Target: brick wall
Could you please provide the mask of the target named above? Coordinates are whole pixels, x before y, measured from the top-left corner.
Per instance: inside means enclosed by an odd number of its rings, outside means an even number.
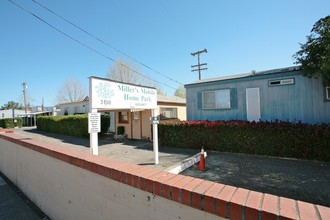
[[[235,219],[302,219],[318,219],[323,220],[330,219],[330,208],[295,200],[257,192],[200,179],[181,175],[177,175],[162,171],[146,167],[111,160],[98,156],[86,154],[61,147],[26,139],[22,139],[18,136],[14,134],[0,134],[0,138],[12,143],[19,145],[23,148],[38,152],[42,154],[67,164],[87,171],[124,185],[131,187],[156,197],[160,197],[168,201],[174,202],[178,204],[182,207],[192,208],[194,210],[202,210],[205,214],[203,219],[210,219],[215,217]],[[10,168],[3,166],[4,161],[0,161],[0,169],[5,170]],[[173,210],[167,210],[174,213],[180,211],[172,207]],[[10,158],[5,158],[5,153],[1,160],[10,160]],[[0,154],[2,150],[3,143],[0,146]],[[190,211],[185,211],[179,215],[183,214]]]

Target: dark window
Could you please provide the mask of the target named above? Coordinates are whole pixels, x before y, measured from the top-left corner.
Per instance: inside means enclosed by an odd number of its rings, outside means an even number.
[[[281,81],[272,81],[268,84],[273,85],[280,85],[281,83]]]
[[[330,100],[330,87],[326,87],[326,99],[329,100]]]
[[[119,112],[119,123],[128,123],[129,121],[128,117],[129,113],[127,112]]]
[[[168,119],[176,119],[177,117],[177,108],[161,108],[160,111],[160,118],[161,120]]]

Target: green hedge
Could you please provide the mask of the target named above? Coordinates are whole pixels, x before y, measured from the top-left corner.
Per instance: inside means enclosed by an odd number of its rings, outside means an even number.
[[[84,115],[62,116],[42,116],[38,117],[38,121],[37,128],[38,130],[67,135],[78,137],[87,137],[89,136],[88,129],[88,116],[89,115],[85,114]],[[105,114],[103,115],[102,113],[101,118],[101,134],[106,133],[108,128],[110,124],[110,116]]]
[[[0,119],[0,127],[5,128],[14,128],[15,126],[14,120],[16,119],[17,120],[16,127],[22,127],[23,120],[22,119],[22,118],[8,118],[4,119]]]
[[[263,155],[283,157],[298,158],[313,160],[330,161],[330,124],[316,125],[311,125],[299,123],[295,124],[287,122],[263,122],[231,121],[219,121],[215,122],[203,121],[184,121],[186,122],[159,124],[159,134],[160,144],[166,146],[172,146],[182,148],[200,149],[202,145],[207,150]]]

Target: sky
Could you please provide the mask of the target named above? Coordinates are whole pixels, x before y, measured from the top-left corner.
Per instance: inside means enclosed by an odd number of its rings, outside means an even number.
[[[10,0],[0,0],[0,107],[12,100],[23,104],[23,82],[27,83],[28,102],[33,106],[41,106],[44,98],[44,106],[53,106],[57,104],[56,96],[65,82],[70,79],[77,79],[88,91],[89,83],[88,77],[93,76],[105,78],[111,65],[118,59],[129,59],[140,71],[143,75],[156,81],[154,85],[168,95],[172,95],[178,87],[198,80],[198,72],[191,72],[191,65],[197,65],[197,57],[190,54],[207,48],[207,53],[201,53],[201,63],[207,63],[207,70],[202,72],[202,79],[212,78],[230,75],[288,67],[295,65],[292,55],[299,50],[299,43],[304,43],[314,23],[321,18],[329,15],[330,0],[252,0],[248,1],[228,0],[156,0],[141,0],[137,1],[119,0]],[[82,31],[55,15],[59,15],[82,29]]]

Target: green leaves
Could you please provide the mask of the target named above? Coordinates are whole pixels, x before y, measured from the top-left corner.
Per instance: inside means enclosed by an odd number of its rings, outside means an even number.
[[[17,127],[22,127],[23,119],[19,117],[20,118],[14,118],[14,119],[12,118],[0,119],[0,127],[5,128],[14,128],[16,124]],[[16,120],[17,121],[15,125],[14,120]]]
[[[319,160],[330,161],[330,125],[313,125],[298,123],[280,122],[282,121],[271,122],[263,121],[258,123],[245,121],[218,121],[214,122],[204,121],[185,121],[180,123],[176,122],[171,124],[160,124],[159,129],[160,145],[183,148],[200,149],[202,145],[207,150],[213,150],[225,152],[230,152],[284,157],[301,158],[315,160]]]
[[[307,38],[307,42],[304,44],[300,44],[300,49],[296,54],[292,55],[295,60],[295,64],[301,64],[305,74],[305,76],[309,77],[322,78],[323,84],[329,86],[330,84],[330,16],[321,19],[315,23],[311,31],[311,33]]]
[[[85,114],[84,115],[62,116],[44,116],[38,117],[38,127],[37,125],[38,130],[46,131],[61,134],[73,136],[78,137],[88,137],[88,116],[89,115]],[[108,115],[102,114],[101,117],[101,133],[105,133],[109,127],[110,123],[110,116]]]

